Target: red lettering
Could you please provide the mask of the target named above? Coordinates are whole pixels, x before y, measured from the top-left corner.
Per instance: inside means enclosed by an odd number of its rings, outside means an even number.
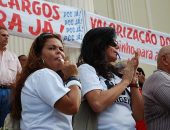
[[[9,29],[12,30],[13,30],[15,26],[18,26],[18,30],[16,31],[21,32],[22,32],[22,28],[20,15],[14,13],[12,17],[11,22],[8,22],[9,26]]]
[[[126,37],[126,27],[123,27],[123,37]]]
[[[46,4],[48,3],[43,3],[42,6],[43,15],[48,18],[51,17],[52,13],[52,11],[50,5]]]
[[[151,41],[153,44],[154,45],[158,44],[157,43],[157,38],[155,34],[152,34],[151,37]]]
[[[153,58],[153,52],[150,50],[141,49],[141,52],[140,57],[144,57],[144,58],[152,60]]]
[[[105,20],[103,26],[106,27],[106,22]]]
[[[137,48],[137,51],[140,57],[141,54],[141,49],[139,48]]]
[[[134,46],[127,45],[129,44],[127,43],[123,44],[119,44],[119,48],[120,46],[119,51],[121,52],[129,54],[134,54],[135,50]]]
[[[47,21],[45,21],[44,24],[44,28],[41,30],[44,32],[49,32],[53,33],[53,29],[51,23]]]
[[[134,54],[135,52],[135,50],[134,46],[131,46],[131,54]]]
[[[22,0],[22,11],[25,12],[27,11],[29,14],[32,14],[30,10],[31,6],[31,4],[29,0]]]
[[[59,11],[58,13],[59,6],[54,5],[53,7],[52,7],[56,15],[55,14],[52,18],[56,20],[58,20],[60,18]]]
[[[0,6],[5,7],[7,7],[7,4],[5,4],[1,1],[3,0],[0,0]]]
[[[96,23],[97,19],[95,17],[94,21],[92,17],[90,17],[91,25],[92,28],[95,28],[96,27]]]
[[[64,30],[65,26],[61,24],[60,28],[60,32],[61,34]]]
[[[103,20],[99,19],[97,21],[97,27],[102,27],[102,21]]]
[[[139,30],[135,29],[133,34],[133,38],[134,40],[138,40],[139,41],[138,31]]]
[[[170,37],[166,37],[166,39],[164,36],[160,36],[160,44],[161,46],[165,46],[170,45]]]
[[[0,20],[0,26],[6,27],[5,26],[5,24],[4,24],[6,20],[6,14],[2,11],[0,9],[0,15],[2,15],[1,19]]]
[[[160,36],[160,44],[161,46],[165,46],[165,41],[163,36]]]
[[[127,30],[128,30],[127,33],[127,37],[128,39],[132,39],[131,35],[132,31],[132,28],[128,27]]]
[[[36,36],[37,35],[41,32],[41,22],[38,18],[37,20],[37,27],[35,31],[34,32],[34,28],[31,26],[29,26],[29,31],[31,34]]]
[[[120,36],[122,37],[120,38],[123,38],[122,31],[122,26],[121,25],[117,25],[116,30],[117,35]]]
[[[61,39],[61,34],[63,33],[65,26],[61,24],[60,27],[60,34],[58,34]]]
[[[146,34],[146,40],[145,38],[146,43],[151,43],[150,35],[151,31],[147,31]]]
[[[122,43],[120,44],[119,45],[119,52],[122,52],[126,54],[134,54],[135,50],[134,46],[127,45],[129,44],[127,43]],[[147,50],[140,48],[136,48],[136,49],[139,54],[139,56],[144,58],[152,60],[153,58],[153,54],[152,50]]]
[[[166,45],[170,45],[170,37],[167,37],[166,40]]]
[[[33,1],[32,6],[33,13],[37,15],[41,15],[41,8],[39,7],[40,3],[41,2],[35,1]]]
[[[155,60],[156,61],[158,56],[158,52],[156,52],[155,57],[154,61]]]
[[[110,27],[115,28],[115,24],[114,23],[110,23],[109,26]]]
[[[140,31],[139,34],[139,38],[142,43],[145,43],[145,40],[142,39],[142,35],[144,34],[144,31]]]
[[[14,5],[18,11],[19,9],[20,11],[20,7],[19,4],[17,0],[10,0],[10,2],[8,2],[9,6],[9,8],[12,8],[13,9]]]

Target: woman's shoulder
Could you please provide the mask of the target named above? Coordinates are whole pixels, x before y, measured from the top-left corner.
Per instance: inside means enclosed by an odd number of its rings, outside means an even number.
[[[94,70],[96,69],[92,66],[88,64],[84,63],[85,64],[81,64],[78,68],[79,70],[84,69],[82,70],[86,69],[90,70]]]
[[[36,71],[33,73],[34,75],[45,74],[45,75],[48,74],[55,74],[56,72],[52,70],[47,68],[42,68],[44,69],[40,69]]]
[[[34,78],[41,78],[41,77],[45,78],[50,77],[54,77],[55,75],[55,77],[59,75],[54,71],[50,69],[46,68],[42,68],[44,69],[40,69],[36,71],[29,76],[31,79],[31,77]]]

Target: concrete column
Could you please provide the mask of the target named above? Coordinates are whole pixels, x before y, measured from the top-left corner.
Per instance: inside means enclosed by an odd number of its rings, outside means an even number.
[[[113,4],[114,4],[113,8],[114,6],[115,15],[115,19],[117,20],[131,24],[134,24],[133,5],[133,1],[135,0],[114,0]]]
[[[44,0],[47,1],[60,4],[69,6],[83,9],[87,11],[94,12],[93,0]]]

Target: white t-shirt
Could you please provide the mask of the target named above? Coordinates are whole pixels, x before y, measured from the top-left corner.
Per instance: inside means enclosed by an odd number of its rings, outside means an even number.
[[[15,82],[17,73],[20,73],[22,69],[19,61],[17,56],[15,56],[17,55],[7,50],[5,52],[4,50],[1,54],[0,52],[0,84],[3,85],[10,85],[10,84]]]
[[[130,103],[130,97],[127,91],[130,91],[126,89],[118,98],[115,102],[105,110],[103,112],[99,113],[98,120],[98,130],[135,130],[135,121],[132,116],[132,113]],[[105,78],[102,77],[97,75],[95,69],[91,66],[87,64],[83,64],[78,67],[79,72],[79,76],[82,86],[82,96],[83,96],[90,91],[96,89],[106,90],[108,89],[106,83],[107,82]],[[116,84],[120,82],[121,80],[120,78],[115,75],[113,76],[115,77],[110,80],[110,84]]]
[[[57,73],[52,70],[46,68],[37,71],[30,75],[27,79],[22,90],[21,95],[22,113],[22,118],[20,122],[20,126],[22,130],[72,130],[72,116],[68,115],[65,114],[55,109],[54,106],[55,102],[57,101],[70,91],[70,89],[65,87],[64,88],[63,82],[61,78]]]

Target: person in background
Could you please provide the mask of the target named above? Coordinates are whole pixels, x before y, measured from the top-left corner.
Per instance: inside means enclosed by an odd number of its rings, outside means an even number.
[[[78,112],[81,100],[81,96],[80,91],[81,85],[77,77],[78,72],[76,65],[69,62],[70,61],[65,61],[65,56],[62,42],[58,35],[49,33],[43,33],[37,37],[34,41],[32,45],[29,53],[28,60],[16,84],[16,88],[13,94],[13,107],[11,115],[14,120],[20,120],[20,126],[21,130],[72,130],[72,115]]]
[[[121,78],[122,78],[124,71],[125,68],[127,64],[127,61],[119,61],[121,62],[117,62],[114,66],[115,71],[116,73],[115,74]],[[146,128],[146,124],[143,118],[142,120],[140,120],[136,121],[136,130],[148,130]],[[139,73],[141,69],[141,68],[138,67],[136,73],[135,77],[137,78],[137,83],[139,80]],[[139,92],[141,89],[139,85],[139,87]],[[141,75],[142,79],[143,79],[143,75],[142,77]],[[143,71],[143,74],[142,75],[145,73]]]
[[[170,130],[170,45],[169,45],[161,48],[158,54],[157,63],[157,70],[150,76],[145,80],[143,88],[144,106],[144,113],[147,126],[147,129],[150,130]]]
[[[140,67],[138,67],[137,70],[136,75],[137,73],[139,86],[140,88],[141,93],[142,91],[143,86],[145,79],[145,75],[144,70]]]
[[[93,111],[98,114],[97,118],[97,123],[96,130],[135,130],[135,125],[137,120],[143,120],[143,105],[142,98],[139,92],[137,85],[135,81],[133,81],[134,75],[138,65],[138,54],[136,53],[132,59],[128,61],[125,69],[122,78],[117,77],[112,70],[114,70],[113,65],[111,65],[111,62],[115,62],[117,60],[118,50],[118,46],[116,40],[116,34],[114,29],[109,27],[101,27],[92,29],[86,33],[83,39],[82,43],[81,52],[78,61],[78,66],[79,76],[82,86],[82,92],[83,100],[86,100]],[[75,125],[78,125],[81,120],[76,120],[76,115],[73,124],[73,128],[79,127]],[[84,130],[80,125],[78,130]],[[130,95],[128,88],[130,86]],[[93,128],[89,130],[94,130]],[[82,120],[86,124],[83,119]]]
[[[0,25],[0,127],[3,127],[4,121],[6,116],[10,111],[10,96],[11,90],[14,86],[14,84],[17,74],[21,72],[21,66],[17,57],[16,54],[13,53],[8,50],[7,49],[8,40],[9,36],[7,29],[5,27],[1,27]]]
[[[22,55],[18,56],[18,58],[22,67],[22,69],[25,65],[27,61],[27,59],[28,59],[26,55]]]
[[[139,90],[142,95],[142,91],[143,85],[145,81],[145,75],[144,70],[140,67],[138,67],[136,73],[136,75],[138,80],[136,81],[138,81],[139,89]],[[147,130],[147,129],[146,125],[145,120],[141,120],[136,122],[136,126],[137,130]]]

